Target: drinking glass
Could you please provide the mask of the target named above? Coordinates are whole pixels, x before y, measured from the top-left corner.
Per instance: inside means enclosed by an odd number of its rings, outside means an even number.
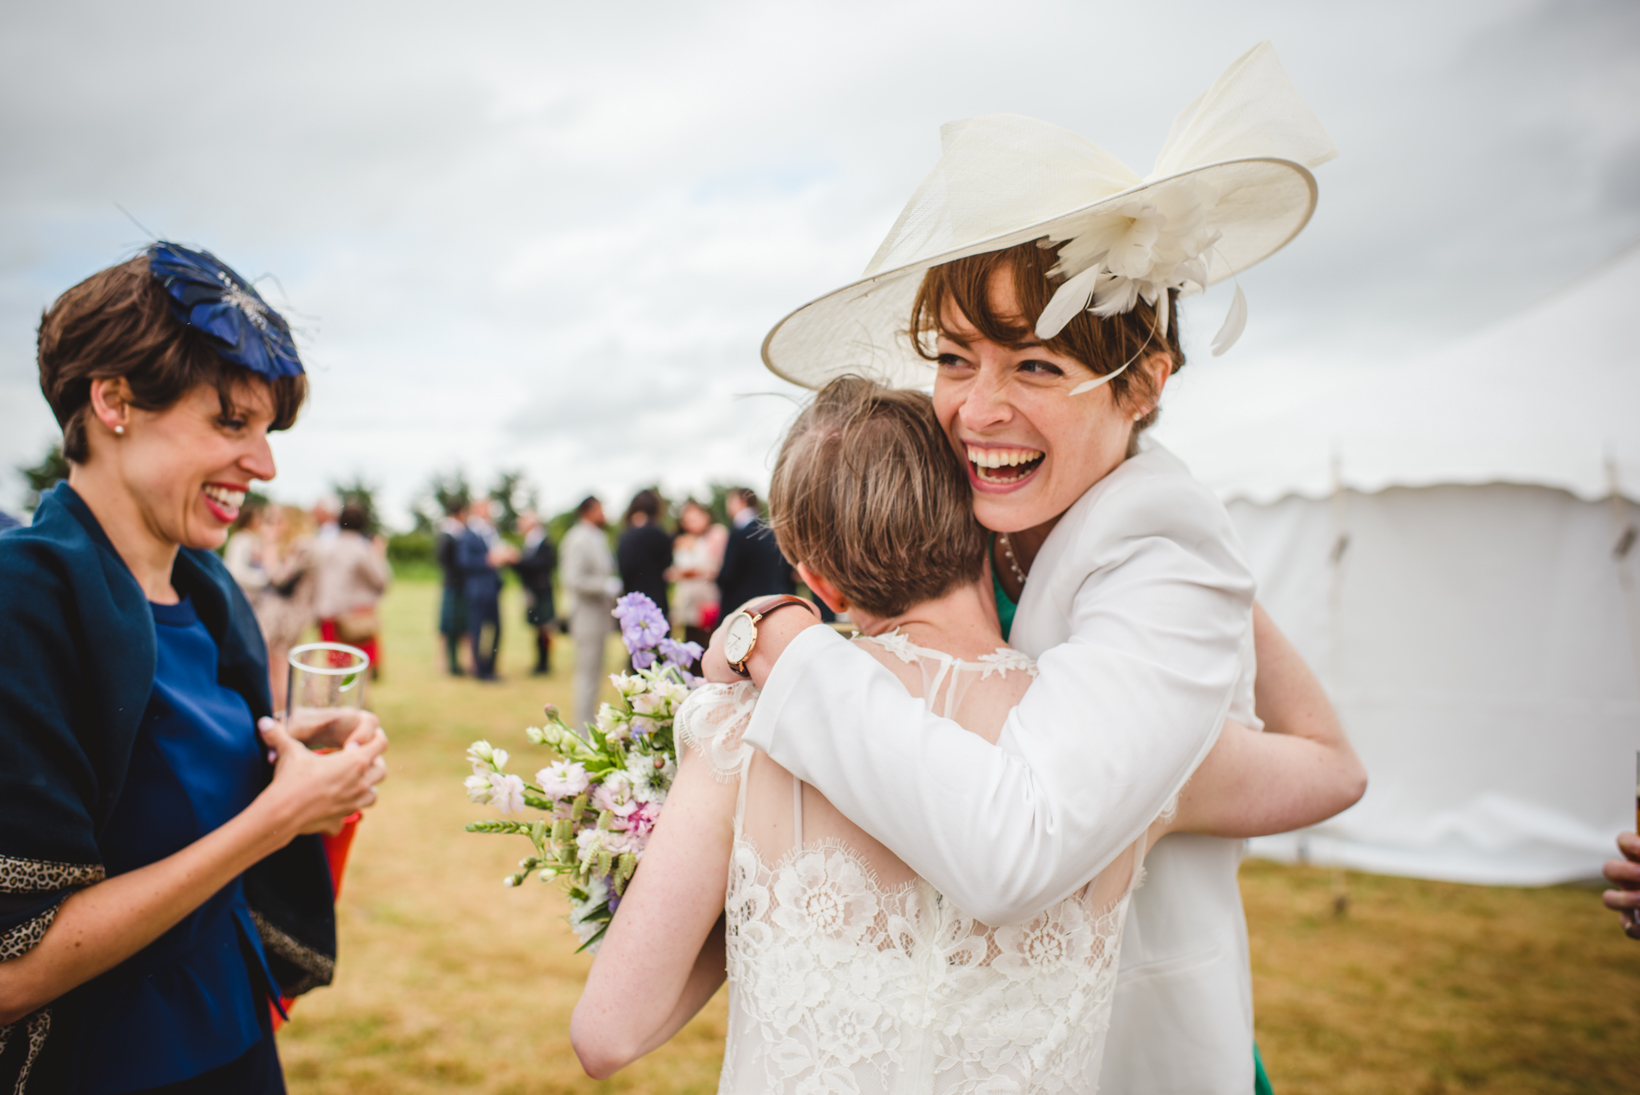
[[[365,682],[370,661],[368,655],[361,649],[341,643],[317,642],[296,646],[290,651],[286,717],[286,725],[292,725],[299,712],[311,710],[362,709]]]

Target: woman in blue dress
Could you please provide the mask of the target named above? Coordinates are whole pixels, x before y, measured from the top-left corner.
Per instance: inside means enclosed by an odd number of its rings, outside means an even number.
[[[0,1091],[111,1094],[152,1091],[249,1095],[284,1091],[269,1007],[331,979],[335,957],[334,897],[320,836],[375,800],[387,740],[373,714],[354,712],[287,728],[271,718],[266,651],[250,607],[216,555],[252,482],[276,474],[267,433],[293,424],[307,385],[287,324],[242,278],[208,254],[162,243],[69,289],[42,317],[38,346],[42,390],[62,427],[71,477],[42,499],[31,526],[0,534]]]

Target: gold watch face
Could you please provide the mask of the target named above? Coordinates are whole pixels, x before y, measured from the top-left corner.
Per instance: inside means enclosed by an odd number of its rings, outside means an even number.
[[[732,664],[739,664],[751,653],[757,634],[756,627],[751,617],[745,611],[734,613],[728,622],[724,648],[726,659]]]

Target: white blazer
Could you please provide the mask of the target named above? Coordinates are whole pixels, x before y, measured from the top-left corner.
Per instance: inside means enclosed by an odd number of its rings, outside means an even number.
[[[745,738],[820,793],[971,915],[990,925],[1023,921],[1075,891],[1136,839],[1167,805],[1214,743],[1227,714],[1252,719],[1251,612],[1254,582],[1223,504],[1167,451],[1155,445],[1117,468],[1074,504],[1049,536],[1035,561],[1013,625],[1012,645],[1038,659],[1040,673],[1004,725],[997,747],[926,710],[887,668],[828,628],[808,628],[786,649],[766,683]],[[1250,975],[1236,873],[1240,842],[1174,834],[1153,849],[1128,922],[1119,988],[1100,1089],[1110,1095],[1231,1093],[1245,1095],[1253,1086]]]

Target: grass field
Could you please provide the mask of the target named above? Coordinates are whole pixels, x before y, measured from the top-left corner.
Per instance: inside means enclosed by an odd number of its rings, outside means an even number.
[[[525,757],[533,751],[522,735],[546,701],[569,706],[569,650],[556,649],[553,676],[534,679],[516,591],[508,591],[502,685],[484,685],[443,676],[432,632],[437,589],[425,582],[397,586],[383,605],[385,674],[370,698],[393,739],[390,782],[360,830],[339,907],[341,953],[336,983],[303,999],[280,1038],[292,1095],[405,1095],[435,1092],[714,1092],[724,1030],[722,994],[670,1044],[606,1083],[585,1079],[570,1049],[566,1026],[589,961],[575,954],[556,891],[533,881],[521,891],[499,884],[528,846],[521,839],[467,835],[461,826],[487,812],[464,801],[462,751],[481,736]],[[1251,934],[1258,1038],[1278,1095],[1306,1093],[1579,1093],[1640,1091],[1640,944],[1626,940],[1589,888],[1495,889],[1357,875],[1347,877],[1348,912],[1335,916],[1333,872],[1248,861],[1241,875]]]

